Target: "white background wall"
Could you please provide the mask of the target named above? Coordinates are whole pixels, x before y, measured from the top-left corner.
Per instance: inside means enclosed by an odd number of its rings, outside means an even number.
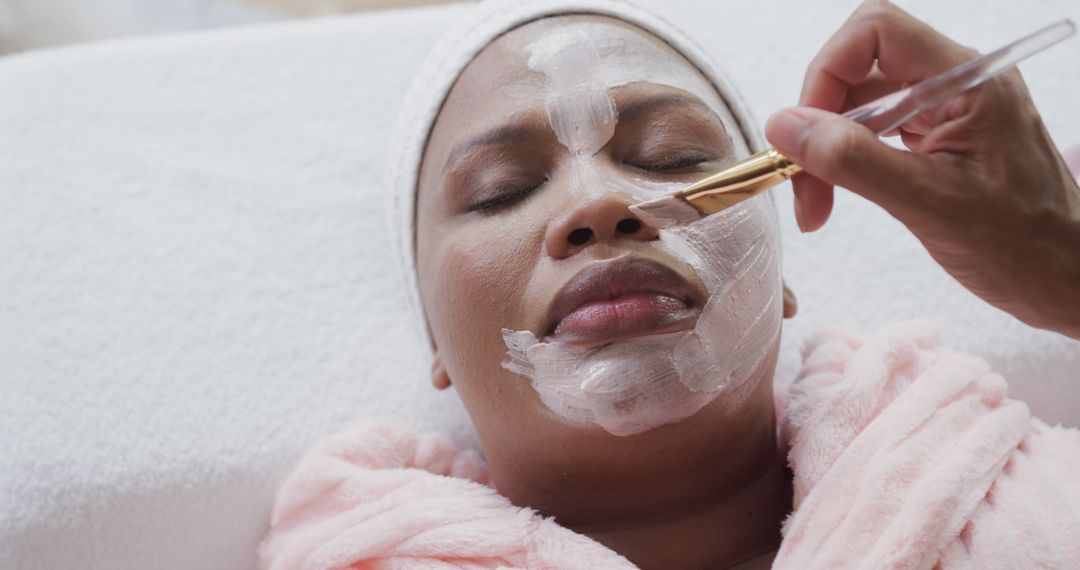
[[[236,0],[0,0],[0,48],[8,52],[42,47],[72,42],[123,36],[202,28],[269,20],[280,17],[272,9]]]
[[[0,0],[0,54],[67,43],[115,37],[209,28],[290,18],[343,13],[358,11],[444,3],[451,0]]]

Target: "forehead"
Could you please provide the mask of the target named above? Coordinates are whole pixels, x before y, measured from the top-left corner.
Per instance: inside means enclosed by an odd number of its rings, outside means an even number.
[[[544,118],[545,97],[550,94],[552,71],[572,69],[569,75],[587,77],[609,89],[637,82],[653,83],[683,90],[700,100],[722,118],[729,116],[726,106],[712,85],[695,66],[665,42],[643,29],[610,17],[591,15],[570,15],[545,18],[514,29],[498,38],[482,50],[464,70],[445,101],[429,141],[427,161],[443,160],[448,147],[489,130],[496,125]]]
[[[498,114],[500,109],[509,114],[543,101],[547,79],[545,65],[573,65],[583,59],[591,59],[603,66],[606,77],[594,79],[615,85],[649,78],[659,66],[673,64],[681,67],[684,75],[698,75],[702,84],[707,84],[694,67],[666,43],[640,28],[610,17],[590,15],[571,15],[546,18],[523,25],[504,34],[483,49],[463,71],[447,99],[444,110],[456,109],[463,103],[480,99],[493,101],[485,107],[469,106],[476,115]]]

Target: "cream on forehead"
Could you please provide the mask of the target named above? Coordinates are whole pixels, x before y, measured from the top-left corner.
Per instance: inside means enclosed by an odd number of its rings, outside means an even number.
[[[549,122],[560,143],[577,156],[591,156],[600,150],[614,134],[617,117],[617,110],[604,82],[596,80],[604,65],[599,53],[582,30],[558,28],[527,47],[529,68],[544,74],[547,81],[545,103]]]
[[[631,28],[603,22],[555,23],[526,48],[529,68],[545,75],[547,81],[545,100],[549,121],[560,142],[575,154],[589,156],[596,153],[613,135],[618,115],[616,106],[610,95],[611,89],[631,83],[643,81],[678,88],[696,96],[710,108],[731,132],[735,130],[736,121],[712,84],[694,68],[670,50],[642,38],[641,32]],[[749,150],[741,136],[734,136],[733,140],[736,153],[745,154]]]

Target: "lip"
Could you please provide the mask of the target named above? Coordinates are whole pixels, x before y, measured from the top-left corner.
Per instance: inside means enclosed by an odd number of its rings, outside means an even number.
[[[553,340],[578,344],[598,344],[645,335],[688,329],[693,325],[703,303],[701,294],[675,270],[660,263],[640,257],[626,256],[611,261],[594,263],[579,272],[564,285],[554,297],[549,308],[546,335]]]

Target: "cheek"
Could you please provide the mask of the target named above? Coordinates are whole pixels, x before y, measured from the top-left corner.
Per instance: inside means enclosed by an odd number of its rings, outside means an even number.
[[[423,298],[430,326],[441,356],[452,374],[472,376],[492,373],[481,369],[499,368],[505,352],[500,329],[517,326],[528,312],[526,291],[535,266],[539,249],[537,238],[528,236],[518,226],[495,220],[473,221],[467,226],[436,233],[440,237],[428,240],[432,247],[421,261],[426,270],[421,276]]]

